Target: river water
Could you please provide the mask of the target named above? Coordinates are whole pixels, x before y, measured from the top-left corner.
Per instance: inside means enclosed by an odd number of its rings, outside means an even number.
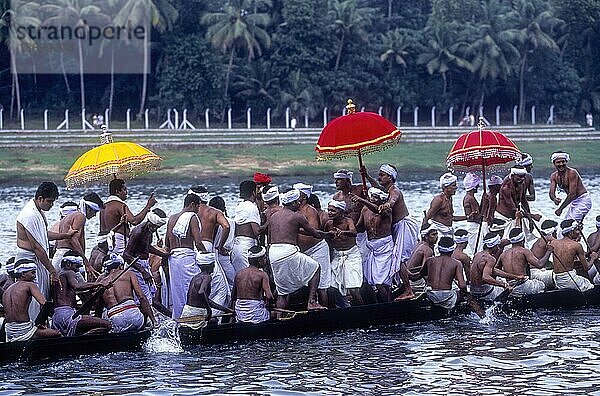
[[[214,394],[218,393],[257,394],[461,394],[510,395],[600,394],[600,341],[597,335],[600,331],[600,309],[540,311],[511,316],[491,310],[483,320],[471,315],[431,323],[404,325],[281,340],[203,347],[183,352],[172,335],[172,322],[165,322],[140,353],[120,353],[31,365],[19,364],[0,366],[0,395],[27,394]],[[5,220],[0,226],[0,240],[5,247],[0,253],[2,262],[8,258],[15,243],[14,222],[18,211],[35,192],[35,186],[5,186],[0,189],[0,210]],[[179,211],[188,185],[171,184],[150,185],[131,181],[129,205],[135,212],[141,208],[149,192],[155,190],[160,207],[170,212]],[[437,181],[431,176],[415,177],[398,181],[410,210],[418,219],[438,190]],[[228,179],[223,186],[219,180],[208,181],[207,188],[226,199],[228,209],[232,211],[236,201],[237,180]],[[553,218],[553,205],[547,197],[548,178],[536,179],[538,198],[534,208]],[[593,219],[600,202],[594,194],[600,182],[600,176],[583,174],[586,186],[593,193],[594,207],[586,223],[586,234],[594,229]],[[304,178],[304,182],[314,183],[323,204],[335,190],[330,179]],[[70,198],[78,200],[83,191],[62,191],[58,204]],[[87,225],[89,245],[94,240],[98,228],[97,219]],[[455,203],[456,213],[462,213],[460,201],[465,190],[459,190]],[[58,205],[47,214],[51,223],[58,219]],[[275,179],[276,184],[286,187],[299,180]]]

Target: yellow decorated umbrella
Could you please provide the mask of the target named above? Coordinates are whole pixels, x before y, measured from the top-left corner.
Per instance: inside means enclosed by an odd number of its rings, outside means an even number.
[[[161,160],[159,156],[142,146],[132,142],[113,142],[111,134],[106,131],[105,125],[103,128],[104,132],[101,136],[101,145],[86,152],[77,159],[70,169],[64,180],[68,189],[78,186],[91,184],[91,183],[108,181],[115,178],[130,179],[136,176],[150,171],[159,169]]]

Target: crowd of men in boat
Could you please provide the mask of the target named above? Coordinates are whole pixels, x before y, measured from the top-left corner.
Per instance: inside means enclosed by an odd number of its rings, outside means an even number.
[[[600,283],[597,260],[600,247],[600,215],[596,220],[597,231],[585,238],[581,232],[584,219],[591,209],[591,199],[577,170],[568,166],[569,154],[557,151],[550,157],[556,171],[551,175],[549,197],[558,207],[554,214],[563,217],[560,223],[542,216],[529,207],[537,199],[531,172],[534,159],[526,153],[504,178],[491,176],[480,199],[476,195],[483,180],[474,173],[467,173],[462,180],[466,193],[463,199],[464,215],[455,215],[452,201],[460,182],[452,172],[440,176],[440,193],[434,197],[420,224],[411,216],[396,182],[399,171],[391,164],[382,164],[375,179],[363,166],[359,173],[372,187],[353,183],[353,172],[342,168],[333,174],[336,190],[324,211],[310,184],[298,183],[283,193],[268,175],[257,172],[252,180],[244,180],[239,187],[239,201],[232,217],[227,212],[224,200],[201,186],[191,187],[183,197],[183,210],[169,216],[157,206],[153,193],[140,213],[132,214],[126,203],[128,192],[125,181],[116,178],[109,183],[109,198],[103,201],[96,193],[87,193],[80,201],[61,204],[61,220],[49,228],[44,212],[51,209],[60,192],[53,182],[44,182],[18,215],[16,223],[17,245],[15,257],[6,264],[7,275],[0,277],[0,293],[5,312],[4,329],[7,341],[108,332],[134,331],[156,321],[156,311],[194,329],[205,327],[210,320],[260,323],[302,304],[302,309],[317,310],[411,299],[425,294],[432,303],[451,310],[465,295],[492,302],[501,295],[519,296],[557,289],[574,289],[584,292]],[[88,258],[85,253],[85,223],[99,213],[100,235]],[[164,244],[157,231],[166,224]],[[453,223],[466,220],[466,228],[456,228]],[[563,200],[556,195],[559,190],[567,194]],[[88,302],[78,309],[78,300]]]

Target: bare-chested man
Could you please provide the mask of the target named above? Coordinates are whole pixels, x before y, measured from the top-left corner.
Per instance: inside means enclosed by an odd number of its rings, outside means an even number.
[[[558,289],[573,289],[584,292],[593,288],[594,286],[588,279],[576,274],[574,267],[574,262],[577,257],[587,272],[599,256],[596,252],[591,252],[589,261],[585,259],[585,254],[582,245],[577,241],[580,236],[580,231],[578,223],[574,219],[569,219],[561,222],[560,226],[563,239],[555,239],[550,242],[554,249],[553,263],[554,279],[555,284]],[[595,284],[599,280],[597,275],[594,279]]]
[[[533,202],[536,198],[534,182],[533,177],[531,173],[533,164],[533,159],[530,154],[526,153],[522,153],[522,157],[519,165],[523,166],[527,172],[524,183],[525,184],[526,196],[527,201]]]
[[[73,235],[70,239],[59,240],[56,244],[56,251],[53,258],[52,264],[57,271],[60,271],[61,267],[62,258],[65,253],[72,250],[77,252],[82,258],[87,273],[91,276],[96,276],[100,273],[93,268],[85,255],[85,227],[86,221],[94,217],[103,208],[104,204],[98,194],[92,192],[85,195],[80,202],[77,210],[68,214],[59,221],[58,232],[66,233],[71,229],[77,230],[77,233]]]
[[[199,329],[205,327],[213,316],[211,308],[225,312],[234,313],[232,310],[217,303],[210,299],[212,278],[211,275],[215,267],[215,255],[212,253],[206,253],[198,252],[196,256],[196,263],[201,271],[193,277],[190,282],[186,298],[186,303],[182,310],[181,319],[193,318],[193,321],[186,322],[184,321],[180,324],[195,329]]]
[[[141,290],[136,277],[132,272],[128,271],[121,275],[125,263],[121,256],[111,253],[105,257],[103,265],[106,273],[99,277],[98,282],[105,284],[114,282],[112,286],[104,291],[103,295],[96,307],[96,316],[101,315],[105,306],[108,310],[107,315],[112,325],[112,332],[116,333],[141,330],[144,326],[145,322],[149,318],[154,326],[156,322],[151,306]],[[140,303],[139,308],[133,300],[136,296]]]
[[[599,252],[600,248],[600,216],[595,217],[595,222],[596,230],[587,237],[587,241],[588,247],[589,249],[588,254],[592,252],[592,251]]]
[[[38,188],[33,199],[29,200],[17,217],[16,222],[17,245],[16,260],[27,259],[32,260],[37,264],[36,283],[45,299],[50,299],[50,284],[57,284],[60,288],[60,282],[58,278],[58,272],[53,266],[49,257],[49,240],[70,239],[78,230],[70,229],[64,233],[57,233],[47,230],[48,223],[43,212],[49,211],[59,195],[57,186],[52,182],[42,182]],[[29,308],[30,317],[36,318],[41,309],[37,299],[33,299]]]
[[[508,235],[511,229],[521,226],[516,223],[517,216],[517,212],[525,211],[527,214],[531,213],[529,204],[526,198],[526,191],[524,182],[527,171],[521,166],[514,166],[510,172],[510,176],[505,179],[501,187],[498,203],[496,210],[495,216],[506,221],[503,238],[508,240]],[[541,217],[539,214],[530,214],[535,221],[539,221]],[[528,229],[525,233],[528,234]]]
[[[269,185],[263,189],[262,197],[267,208],[263,212],[264,219],[267,221],[273,213],[281,209],[281,205],[280,203],[279,196],[280,192],[278,187]]]
[[[269,276],[262,270],[266,265],[266,249],[258,245],[252,247],[249,251],[249,267],[242,270],[236,275],[232,297],[232,301],[235,309],[236,319],[239,322],[259,323],[270,319],[270,313],[265,304],[265,300],[272,301],[273,297],[270,287]]]
[[[329,220],[329,216],[327,211],[322,209],[321,203],[320,200],[317,195],[313,193],[314,194],[311,194],[307,200],[307,203],[316,209],[319,215],[320,219],[322,225],[325,225]]]
[[[229,217],[224,199],[219,196],[217,196],[210,199],[209,206],[213,207],[223,213],[223,215],[229,224],[229,235],[223,246],[225,255],[221,254],[217,251],[216,258],[217,263],[221,266],[227,281],[230,291],[232,291],[236,272],[231,260],[231,251],[234,245],[235,231],[236,226],[234,220]],[[217,225],[214,240],[215,244],[220,242],[224,231],[220,225]]]
[[[504,290],[512,291],[512,287],[507,282],[496,279],[497,276],[507,279],[524,280],[526,276],[518,276],[507,273],[496,267],[497,261],[495,257],[500,249],[500,236],[494,233],[488,233],[483,240],[483,250],[474,255],[470,271],[470,291],[473,297],[480,300],[491,302],[495,300]]]
[[[492,175],[488,181],[488,191],[484,193],[482,200],[482,208],[483,220],[487,223],[488,227],[491,227],[493,221],[497,206],[498,200],[498,195],[500,191],[503,181],[503,179],[496,175]]]
[[[518,276],[528,276],[529,266],[533,266],[541,270],[548,260],[553,249],[552,245],[547,245],[547,249],[543,257],[539,259],[535,257],[531,251],[524,247],[525,241],[525,231],[521,228],[513,228],[509,233],[509,239],[512,245],[500,255],[497,266],[505,272],[511,274]],[[546,285],[542,281],[530,278],[513,289],[511,296],[519,296],[539,293],[544,291]]]
[[[379,169],[377,182],[369,176],[364,167],[361,170],[369,180],[373,187],[380,188],[388,194],[388,201],[376,209],[367,203],[368,207],[379,212],[387,210],[391,210],[392,214],[392,237],[394,242],[393,267],[394,274],[399,274],[404,286],[404,292],[398,297],[401,299],[408,299],[415,296],[411,288],[408,271],[405,263],[410,257],[414,249],[418,242],[419,229],[420,229],[418,222],[410,216],[402,193],[396,184],[397,174],[397,168],[390,164],[382,164]]]
[[[366,231],[367,235],[367,246],[369,253],[366,263],[363,264],[363,273],[366,281],[377,293],[376,297],[379,302],[387,302],[391,301],[391,290],[392,278],[395,273],[392,260],[393,258],[394,247],[392,235],[392,214],[390,210],[386,210],[380,213],[374,212],[369,208],[365,206],[361,211],[361,215],[356,225],[357,231]],[[368,192],[370,202],[376,206],[380,206],[387,202],[388,194],[381,190],[371,186]]]
[[[36,300],[41,306],[46,303],[46,299],[34,282],[36,277],[37,264],[32,259],[20,259],[15,264],[14,272],[16,277],[16,282],[7,288],[3,295],[2,301],[5,311],[5,320],[6,342],[25,341],[34,338],[41,338],[60,337],[60,332],[55,330],[36,326],[30,318],[28,310],[32,298]]]
[[[332,249],[331,276],[332,286],[336,288],[343,297],[350,293],[353,305],[363,305],[364,303],[360,291],[363,281],[363,273],[362,260],[359,249],[356,244],[356,236],[357,232],[354,223],[350,217],[345,216],[346,208],[346,202],[332,199],[328,204],[328,214],[330,219],[325,225],[323,230],[327,232],[332,231],[336,234],[330,242]]]
[[[430,225],[427,229],[421,230],[420,234],[422,239],[418,244],[406,264],[410,274],[419,274],[426,260],[434,256],[434,249],[438,239],[438,232],[436,227]],[[411,289],[421,292],[425,292],[426,283],[424,279],[420,277],[411,280]]]
[[[153,237],[159,228],[167,223],[167,217],[165,212],[159,208],[155,208],[148,213],[144,222],[134,228],[131,233],[124,252],[123,257],[127,263],[132,263],[137,257],[138,259],[132,266],[131,271],[136,276],[139,285],[150,305],[152,305],[156,288],[152,274],[149,259],[151,254],[158,256],[166,260],[169,256],[169,254],[159,249],[155,248],[152,244]]]
[[[234,217],[235,224],[235,236],[233,248],[231,252],[231,262],[237,272],[249,265],[247,260],[248,250],[253,246],[257,244],[260,233],[261,218],[259,210],[256,204],[257,190],[256,183],[251,180],[246,180],[240,183],[239,190],[239,195],[242,201],[237,204]]]
[[[554,213],[560,217],[564,209],[568,209],[563,219],[573,219],[581,223],[587,214],[591,210],[592,204],[591,197],[584,185],[582,180],[577,170],[566,165],[570,159],[569,153],[559,151],[552,154],[551,160],[556,170],[550,177],[550,184],[549,197],[558,207]],[[567,195],[563,201],[556,196],[557,189],[564,191]]]
[[[454,236],[453,238],[456,245],[455,249],[451,257],[458,260],[462,264],[467,283],[469,283],[471,261],[471,257],[464,251],[469,241],[469,234],[466,230],[462,229],[458,229],[454,232]]]
[[[109,321],[99,318],[86,315],[80,315],[73,319],[72,317],[76,311],[76,292],[94,289],[102,285],[98,283],[83,282],[76,276],[79,270],[83,265],[84,260],[78,252],[72,250],[66,252],[62,255],[60,276],[63,289],[55,288],[54,293],[56,305],[52,319],[52,328],[57,330],[64,336],[70,336],[81,335],[92,331],[95,333],[105,333],[110,330],[111,326]]]
[[[461,263],[457,260],[451,257],[455,247],[453,239],[449,237],[441,237],[438,246],[440,256],[427,259],[421,270],[420,275],[427,278],[427,297],[431,300],[433,304],[438,305],[446,309],[450,310],[454,308],[459,296],[459,292],[466,293],[466,283],[463,274],[463,269]],[[452,287],[455,280],[458,285],[458,289]]]
[[[2,301],[2,296],[5,290],[11,285],[15,282],[14,265],[15,261],[15,257],[10,257],[7,261],[5,266],[6,274],[0,274],[0,301]]]
[[[268,174],[264,174],[259,172],[255,172],[253,178],[255,185],[255,202],[260,214],[266,209],[264,200],[262,196],[263,190],[264,192],[264,187],[268,185],[272,182],[272,178]]]
[[[298,234],[302,228],[306,234],[320,239],[325,238],[328,234],[311,226],[304,215],[298,212],[300,205],[300,191],[293,189],[280,196],[283,205],[282,209],[272,215],[268,224],[268,234],[271,244],[269,250],[269,257],[278,296],[277,301],[277,308],[287,308],[289,301],[289,295],[305,286],[309,287],[309,297],[307,306],[309,310],[326,308],[317,302],[317,289],[320,278],[320,268],[318,263],[313,259],[299,251],[298,242]]]
[[[100,214],[100,230],[98,240],[98,244],[102,251],[113,252],[122,255],[126,245],[129,234],[129,228],[130,224],[135,226],[139,224],[143,221],[150,210],[157,202],[154,197],[154,193],[151,193],[145,206],[138,214],[134,215],[130,210],[125,202],[128,195],[128,190],[124,180],[120,179],[112,179],[109,184],[109,195]],[[99,261],[103,257],[98,257]],[[109,242],[108,238],[112,239]],[[112,249],[109,248],[112,244]]]
[[[482,180],[475,173],[467,173],[463,181],[463,186],[465,187],[466,193],[463,199],[463,206],[465,215],[467,219],[468,246],[472,254],[476,253],[476,245],[478,250],[481,246],[477,238],[482,236],[482,232],[481,228],[483,217],[482,208],[475,195]],[[469,275],[467,271],[467,278]]]
[[[187,194],[195,194],[199,196],[200,200],[200,204],[198,208],[198,214],[201,225],[201,232],[203,244],[208,252],[217,252],[222,255],[227,255],[229,253],[224,246],[228,238],[230,230],[230,226],[222,211],[209,206],[210,196],[208,190],[203,186],[191,187]],[[221,238],[215,246],[212,245],[216,234],[217,226],[221,226],[222,230],[221,234]]]
[[[322,238],[317,238],[308,235],[298,234],[298,244],[300,251],[310,257],[318,263],[320,268],[320,278],[318,288],[318,295],[320,304],[329,308],[328,290],[331,285],[331,262],[329,244]],[[323,225],[317,209],[307,203],[308,199],[312,194],[312,185],[301,183],[296,183],[292,187],[300,192],[299,205],[298,212],[305,216],[309,224],[314,228],[318,230],[323,230]]]
[[[427,228],[429,223],[433,224],[438,230],[440,236],[444,236],[453,237],[453,221],[459,221],[466,220],[466,216],[455,216],[454,213],[452,198],[455,194],[457,190],[457,177],[450,173],[446,173],[440,177],[440,185],[442,192],[434,197],[424,218],[422,228]]]
[[[547,219],[543,221],[540,227],[540,231],[544,237],[541,237],[532,245],[531,250],[533,254],[536,258],[540,259],[545,255],[547,248],[546,243],[556,239],[556,235],[558,223],[556,221]],[[552,263],[548,260],[546,267],[551,269],[545,269],[531,268],[531,272],[530,275],[532,279],[537,279],[545,283],[545,290],[550,290],[554,288],[553,272],[551,268]]]
[[[207,252],[202,242],[201,235],[200,223],[197,212],[200,201],[199,197],[194,194],[187,194],[184,200],[184,206],[182,211],[171,216],[167,224],[166,241],[166,249],[170,252],[169,263],[169,288],[172,300],[173,319],[179,318],[182,310],[186,302],[189,285],[192,278],[200,272],[196,264],[196,255],[195,248],[202,252]]]

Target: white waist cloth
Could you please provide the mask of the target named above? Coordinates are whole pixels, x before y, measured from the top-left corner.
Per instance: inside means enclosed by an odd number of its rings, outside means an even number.
[[[407,216],[392,225],[392,235],[394,242],[394,273],[400,271],[401,263],[409,259],[415,247],[418,242],[418,238],[420,227],[419,223],[413,218],[409,216]]]
[[[175,319],[180,317],[183,307],[187,301],[187,295],[191,279],[197,274],[201,272],[195,261],[196,255],[193,249],[187,248],[178,248],[172,250],[169,259],[169,273],[170,277],[169,288],[171,293],[172,307],[172,318]]]
[[[127,239],[125,235],[121,233],[112,232],[108,234],[107,243],[108,241],[108,251],[119,255],[123,255],[126,245]]]
[[[71,307],[67,306],[62,306],[55,308],[54,313],[52,317],[52,328],[58,330],[62,335],[66,337],[75,335],[78,322],[81,320],[82,316],[80,315],[75,318],[76,319],[71,319],[73,314],[75,313],[75,309]]]
[[[458,295],[459,289],[443,290],[432,290],[431,288],[427,288],[426,291],[427,296],[432,303],[439,306],[449,310],[453,309],[458,299]]]
[[[360,288],[363,281],[363,274],[362,259],[358,248],[356,245],[349,249],[344,251],[334,250],[331,265],[331,270],[332,274],[331,285],[339,290],[343,297],[345,296],[348,288]]]
[[[504,290],[504,288],[499,286],[488,284],[484,284],[480,285],[470,285],[470,292],[473,297],[477,299],[485,301],[490,302],[494,301]]]
[[[232,219],[226,218],[228,222],[230,227],[228,236],[223,246],[225,249],[230,251],[233,247],[234,240],[235,236],[235,223]],[[214,241],[218,244],[221,240],[223,232],[223,227],[218,224]]]
[[[249,267],[248,256],[248,250],[257,244],[256,239],[244,236],[235,236],[233,247],[231,251],[231,262],[234,268],[236,273],[245,268]]]
[[[476,244],[477,246],[477,251],[482,251],[482,241],[485,234],[483,228],[482,230],[483,225],[475,222],[467,222],[466,230],[468,233],[468,247],[472,253],[471,257],[475,254]],[[479,234],[479,242],[477,238]]]
[[[530,278],[538,280],[543,282],[545,286],[545,290],[549,290],[554,288],[553,271],[551,270],[545,269],[531,268],[530,273]]]
[[[392,236],[391,235],[382,238],[367,240],[367,246],[369,249],[369,255],[366,263],[363,269],[364,276],[369,285],[391,285],[392,277],[394,275],[392,259],[393,257],[393,248],[394,248]]]
[[[172,307],[172,300],[170,290],[170,286],[165,272],[162,266],[159,268],[159,273],[162,286],[161,287],[161,291],[160,296],[162,304],[169,309],[173,308]]]
[[[32,338],[37,330],[37,328],[32,320],[28,322],[13,322],[5,323],[6,338],[6,342],[26,341]]]
[[[61,267],[61,263],[65,253],[66,253],[71,249],[65,248],[60,248],[56,250],[52,259],[52,264],[56,271],[60,273],[62,268]]]
[[[322,240],[312,247],[306,250],[304,253],[316,261],[319,265],[321,269],[320,275],[320,279],[318,287],[320,289],[326,289],[330,287],[331,283],[331,262],[329,246],[325,240]]]
[[[50,276],[48,271],[46,268],[37,257],[34,252],[17,247],[16,252],[15,262],[21,259],[29,259],[34,261],[37,265],[36,276],[34,283],[37,285],[46,300],[50,300]],[[32,297],[28,312],[30,319],[34,320],[40,312],[41,308],[40,304]]]
[[[216,260],[220,265],[223,270],[227,280],[230,290],[230,294],[232,291],[236,272],[233,266],[231,261],[231,257],[228,255],[225,256],[220,254],[217,251],[216,256]]]
[[[444,236],[451,237],[453,237],[454,231],[453,227],[452,226],[448,226],[437,221],[430,219],[429,221],[432,226],[437,230],[440,238]]]
[[[510,296],[514,296],[519,297],[519,296],[535,294],[543,292],[545,288],[545,284],[541,281],[536,279],[529,279],[514,288],[510,295]]]
[[[202,240],[202,243],[207,252],[213,252],[214,250],[214,246],[212,241]]]
[[[136,270],[132,267],[131,271],[136,277],[138,281],[140,287],[149,304],[152,305],[154,296],[157,290],[153,280],[152,279],[149,285],[144,279],[142,273]],[[141,266],[142,269],[151,274],[150,264],[148,259],[144,260],[138,259],[137,263]],[[136,295],[134,298],[136,304],[139,304],[139,300]]]
[[[367,235],[366,231],[364,232],[357,233],[356,240],[357,245],[360,253],[363,266],[363,268],[368,259],[369,254],[369,250],[366,243],[368,238],[367,239]]]
[[[300,252],[296,245],[286,244],[272,244],[269,249],[269,258],[277,291],[281,295],[286,295],[294,292],[307,285],[319,268],[319,264],[315,260]]]
[[[213,272],[211,276],[211,292],[209,298],[216,303],[226,307],[230,306],[231,297],[231,293],[229,285],[225,273],[222,268],[219,262],[216,260],[215,265]],[[212,312],[213,315],[217,315],[223,313],[223,311],[217,309],[213,309]]]
[[[207,308],[200,307],[196,307],[185,304],[182,310],[181,318],[187,318],[194,317],[194,321],[180,323],[180,325],[191,328],[197,330],[206,327],[207,323],[206,317],[208,316]]]
[[[496,211],[494,214],[494,217],[505,221],[504,227],[504,233],[502,237],[504,239],[509,239],[509,235],[511,230],[516,227],[516,219],[512,219],[505,216]],[[531,241],[538,240],[531,232],[527,226],[522,228],[525,234],[526,239],[525,242],[525,247],[529,248],[531,244]]]
[[[236,321],[241,322],[258,323],[266,321],[270,319],[270,313],[266,308],[263,300],[237,299],[235,303]]]
[[[554,273],[554,281],[557,289],[572,289],[584,292],[593,288],[593,284],[587,279],[581,276],[577,275],[575,269],[570,271],[561,273],[558,274]]]
[[[132,299],[128,299],[108,310],[108,317],[112,324],[112,328],[111,332],[116,333],[141,330],[144,324],[144,317],[140,310]]]
[[[569,219],[573,219],[581,222],[586,215],[588,214],[592,207],[592,202],[590,194],[587,192],[574,199],[567,207],[568,210],[564,218],[565,220]]]

